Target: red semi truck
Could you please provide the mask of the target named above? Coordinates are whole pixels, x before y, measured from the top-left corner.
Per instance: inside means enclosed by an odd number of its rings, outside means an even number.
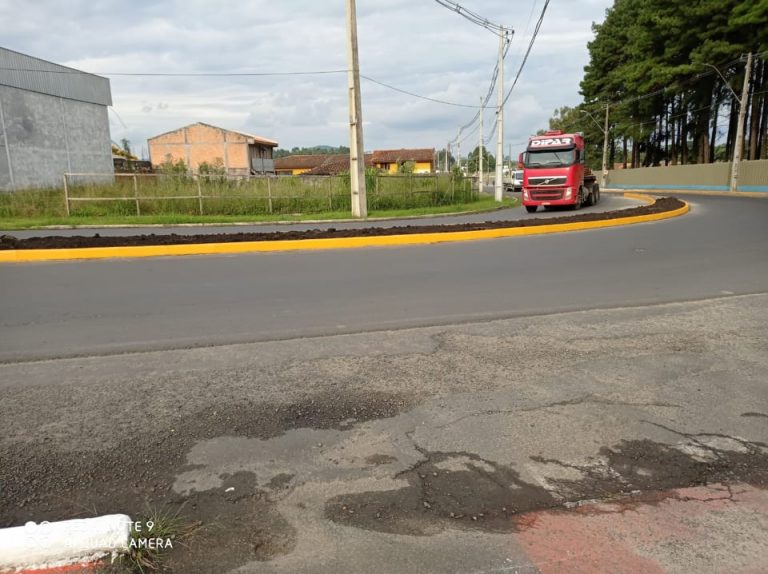
[[[539,206],[570,206],[574,209],[578,209],[583,205],[594,205],[600,200],[600,191],[595,176],[585,164],[585,150],[583,133],[567,134],[560,131],[547,131],[544,135],[530,137],[526,152],[520,155],[520,162],[524,168],[522,195],[522,202],[529,214],[535,212]]]

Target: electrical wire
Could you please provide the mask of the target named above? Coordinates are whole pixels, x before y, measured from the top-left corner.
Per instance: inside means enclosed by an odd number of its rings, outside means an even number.
[[[312,71],[272,72],[226,72],[218,73],[208,72],[192,73],[184,72],[180,73],[158,72],[85,72],[77,70],[48,70],[6,67],[0,67],[0,71],[38,72],[42,73],[65,74],[94,75],[120,77],[254,77],[287,76],[324,75],[347,73],[347,69]]]
[[[532,36],[525,54],[519,68],[511,87],[509,89],[502,103],[502,107],[507,103],[510,98],[513,91],[516,86],[529,57],[534,44],[541,28],[550,0],[545,0],[541,13],[533,32]]]
[[[457,107],[478,109],[482,106],[457,103],[420,95],[391,85],[380,81],[368,76],[362,74],[359,76],[371,82],[397,92],[413,97],[432,102]]]
[[[504,30],[503,26],[491,22],[487,19],[472,11],[465,8],[457,3],[450,0],[434,0],[440,5],[458,14],[471,22],[492,32],[498,35]]]

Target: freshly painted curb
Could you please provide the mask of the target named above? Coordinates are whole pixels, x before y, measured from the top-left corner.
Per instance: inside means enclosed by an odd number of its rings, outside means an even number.
[[[680,216],[690,211],[687,203],[680,208],[668,212],[587,222],[577,222],[525,227],[488,229],[484,230],[381,236],[245,242],[176,245],[108,247],[57,249],[15,250],[0,251],[0,263],[16,263],[67,260],[157,257],[168,256],[238,254],[260,252],[279,252],[309,250],[323,250],[386,246],[396,246],[482,240],[588,230],[659,221]],[[653,199],[641,194],[628,194],[627,196],[653,203]]]
[[[131,532],[129,516],[117,514],[99,517],[38,524],[30,522],[24,526],[0,529],[0,572],[65,572],[71,565],[84,565],[101,559],[113,553],[127,551]]]
[[[758,198],[763,199],[768,199],[768,193],[764,192],[738,192],[722,191],[700,190],[679,190],[657,189],[638,189],[608,188],[600,191],[602,192],[616,194],[624,194],[625,196],[629,193],[635,194],[649,194],[667,196],[671,194],[677,195],[681,194],[684,195],[724,197]]]

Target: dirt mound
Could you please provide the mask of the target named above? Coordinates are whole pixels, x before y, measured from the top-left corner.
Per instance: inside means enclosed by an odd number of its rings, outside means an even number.
[[[662,213],[675,210],[683,206],[683,202],[675,198],[668,197],[659,199],[652,204],[628,209],[597,213],[587,213],[558,217],[538,219],[526,219],[515,221],[489,221],[485,222],[447,225],[431,224],[419,224],[381,228],[349,229],[319,229],[303,231],[290,231],[250,233],[142,235],[134,236],[115,236],[103,237],[97,234],[90,236],[55,236],[20,239],[10,235],[0,236],[0,250],[25,249],[47,249],[168,245],[291,240],[331,238],[364,237],[429,233],[442,233],[507,228],[533,227],[545,225],[606,220]]]

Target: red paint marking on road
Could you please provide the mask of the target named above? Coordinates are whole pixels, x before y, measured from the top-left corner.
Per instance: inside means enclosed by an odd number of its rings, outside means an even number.
[[[647,497],[591,504],[571,510],[543,511],[520,516],[516,521],[520,530],[515,539],[542,574],[627,574],[639,572],[650,574],[681,570],[681,562],[692,561],[689,571],[702,571],[752,574],[768,572],[768,538],[765,534],[768,523],[768,492],[745,485],[712,485],[671,491]]]

